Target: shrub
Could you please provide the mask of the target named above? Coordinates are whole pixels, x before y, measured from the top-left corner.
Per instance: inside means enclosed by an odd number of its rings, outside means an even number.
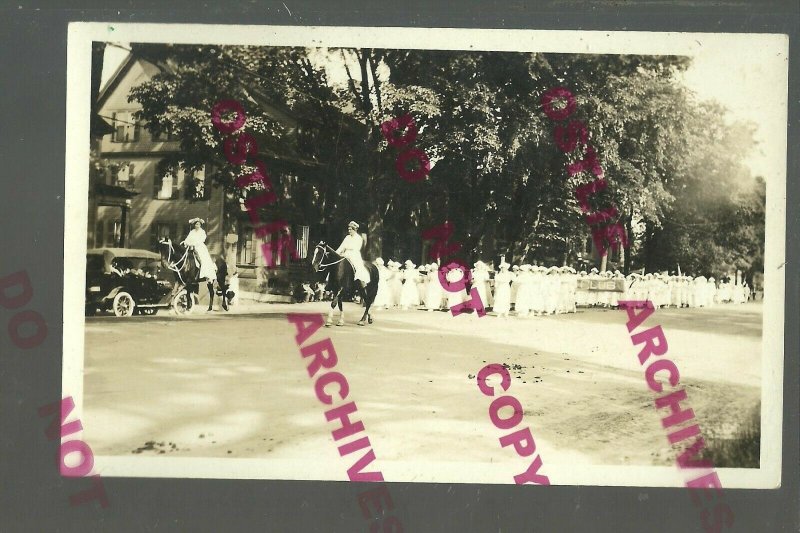
[[[731,437],[722,437],[712,429],[708,431],[703,431],[706,444],[702,457],[711,460],[716,468],[760,468],[760,417],[761,407],[760,403],[756,406]]]

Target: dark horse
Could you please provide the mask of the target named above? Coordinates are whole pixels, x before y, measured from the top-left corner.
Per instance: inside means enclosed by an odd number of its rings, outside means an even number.
[[[354,269],[347,259],[337,253],[329,246],[322,241],[315,247],[312,262],[312,266],[316,272],[323,273],[328,277],[327,288],[334,294],[327,320],[325,326],[331,326],[335,307],[338,305],[340,316],[337,326],[344,326],[344,317],[342,300],[345,295],[351,294],[353,289],[357,290],[365,305],[365,311],[358,325],[364,326],[367,319],[370,324],[374,322],[369,312],[377,293],[378,285],[378,271],[375,265],[365,261],[364,265],[370,274],[370,281],[364,289],[355,279]]]
[[[165,237],[159,240],[159,248],[162,264],[176,274],[176,286],[174,292],[178,292],[180,287],[184,287],[186,291],[186,310],[191,311],[193,303],[193,293],[199,296],[200,268],[194,255],[193,249],[185,247],[180,244],[173,244],[171,240]],[[213,280],[208,280],[207,285],[210,297],[209,304],[209,311],[213,300]]]

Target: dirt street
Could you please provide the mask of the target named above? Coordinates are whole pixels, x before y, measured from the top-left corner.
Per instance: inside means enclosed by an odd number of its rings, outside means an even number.
[[[474,375],[488,362],[509,364],[513,381],[508,392],[519,399],[525,411],[524,425],[530,427],[547,470],[550,465],[673,465],[673,458],[626,326],[624,311],[584,310],[576,314],[541,318],[453,317],[443,312],[377,311],[373,326],[356,327],[358,306],[346,305],[347,326],[320,329],[311,341],[330,336],[340,359],[336,369],[346,376],[360,416],[387,479],[428,481],[440,467],[458,476],[464,462],[478,464],[495,473],[491,464],[513,460],[497,441],[503,433],[491,424],[488,414],[490,399],[479,392]],[[326,302],[295,305],[272,304],[228,313],[201,311],[188,318],[167,315],[121,319],[102,317],[87,319],[83,421],[85,436],[97,455],[262,458],[291,461],[310,459],[340,461],[330,433],[335,426],[324,419],[325,407],[318,400],[294,339],[295,329],[286,319],[286,312],[326,312]],[[750,304],[703,309],[659,310],[644,324],[662,325],[669,343],[668,357],[676,363],[702,431],[731,432],[760,400],[761,304]],[[496,475],[509,482],[510,469]],[[518,457],[512,469],[524,469]]]

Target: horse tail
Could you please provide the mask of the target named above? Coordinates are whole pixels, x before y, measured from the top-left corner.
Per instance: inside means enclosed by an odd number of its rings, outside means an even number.
[[[368,270],[370,274],[370,282],[367,284],[366,291],[368,302],[371,304],[375,299],[377,294],[379,282],[379,273],[378,269],[376,265],[372,263],[368,264]]]

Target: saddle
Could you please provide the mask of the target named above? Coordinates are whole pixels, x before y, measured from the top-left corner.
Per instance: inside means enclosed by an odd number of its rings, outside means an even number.
[[[362,263],[368,274],[370,278],[371,280],[372,278],[372,274],[370,270],[370,266],[371,264],[370,262],[364,260]],[[348,258],[344,257],[353,270],[354,275],[355,277],[356,272],[356,268],[352,261]]]
[[[194,246],[188,246],[187,249],[187,254],[191,256],[191,257],[194,261],[197,268],[200,269],[201,265],[198,254],[197,255],[196,250]]]

